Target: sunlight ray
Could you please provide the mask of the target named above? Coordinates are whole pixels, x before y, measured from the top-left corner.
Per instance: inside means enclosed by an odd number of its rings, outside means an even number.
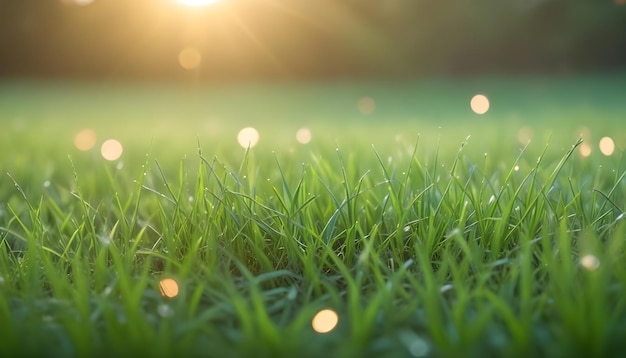
[[[284,72],[288,72],[287,68],[278,58],[275,54],[254,32],[249,26],[245,24],[243,20],[237,15],[234,13],[232,18],[234,22],[249,38],[264,55],[280,70]]]

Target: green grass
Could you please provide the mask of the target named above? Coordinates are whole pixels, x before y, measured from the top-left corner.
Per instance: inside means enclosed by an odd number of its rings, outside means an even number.
[[[2,122],[10,130],[0,133],[2,176],[0,180],[0,356],[188,356],[345,357],[620,356],[626,346],[626,291],[624,201],[626,193],[623,127],[618,121],[622,105],[609,80],[581,79],[547,84],[541,95],[531,95],[531,84],[501,82],[438,84],[433,95],[426,85],[405,85],[396,91],[388,85],[284,87],[213,90],[130,89],[14,83],[3,85]],[[105,162],[96,149],[82,153],[72,147],[72,136],[82,127],[96,128],[100,142],[108,137],[120,138],[126,149],[120,161]],[[468,113],[465,95],[483,87],[491,90],[492,109],[484,118]],[[325,307],[337,311],[340,323],[330,334],[315,333],[311,327],[312,316]],[[262,136],[258,146],[245,151],[235,143],[236,132],[245,124],[258,127]],[[363,92],[377,99],[377,112],[368,117],[350,112]],[[180,294],[171,300],[160,295],[159,281],[171,277],[180,284]],[[619,148],[608,158],[595,149],[602,135],[613,135]],[[588,158],[578,154],[580,126],[587,126],[593,135],[585,135],[595,150]],[[293,134],[299,126],[310,126],[314,140],[308,145],[296,144]],[[519,127],[531,127],[535,135],[530,145],[517,140]],[[594,255],[600,266],[589,269],[580,263],[585,255]],[[410,96],[430,98],[411,108]],[[218,108],[203,105],[203,99],[215,97]],[[572,83],[594,91],[573,91]]]

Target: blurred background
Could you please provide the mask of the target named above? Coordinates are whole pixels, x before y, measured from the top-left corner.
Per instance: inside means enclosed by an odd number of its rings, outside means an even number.
[[[310,79],[403,78],[426,76],[461,77],[486,74],[513,75],[530,73],[564,75],[621,69],[626,63],[626,0],[313,0],[4,0],[0,0],[0,77],[5,78],[41,78],[216,82],[225,81],[298,81]]]
[[[111,0],[0,0],[0,138],[1,166],[15,175],[38,163],[47,169],[50,156],[64,160],[69,152],[91,160],[100,156],[113,161],[121,158],[142,160],[147,151],[158,157],[172,157],[176,152],[196,153],[199,144],[208,152],[239,160],[240,149],[257,145],[255,151],[275,151],[308,159],[315,147],[334,152],[336,147],[361,149],[373,146],[399,158],[409,155],[418,138],[426,153],[456,153],[461,142],[471,135],[471,149],[481,161],[488,151],[493,164],[501,154],[505,163],[532,139],[538,156],[548,142],[558,158],[579,138],[586,140],[579,153],[584,157],[601,153],[607,157],[626,149],[626,0]],[[117,149],[115,157],[106,154],[109,143]],[[602,151],[603,140],[612,146]]]

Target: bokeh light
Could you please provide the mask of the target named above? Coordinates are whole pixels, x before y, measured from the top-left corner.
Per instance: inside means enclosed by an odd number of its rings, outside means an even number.
[[[296,133],[296,138],[298,142],[302,144],[306,144],[310,142],[312,138],[312,136],[311,131],[307,128],[300,128]]]
[[[338,323],[339,318],[336,312],[330,309],[325,309],[318,312],[314,317],[312,321],[312,326],[314,330],[318,333],[327,333],[331,331],[335,328]]]
[[[471,99],[470,104],[471,108],[475,113],[480,115],[484,114],[488,111],[490,107],[490,103],[488,99],[485,95],[479,94],[477,94]]]
[[[87,151],[91,149],[95,146],[96,142],[96,134],[94,130],[90,129],[83,129],[76,134],[74,138],[74,143],[75,147],[81,151]]]
[[[122,144],[118,141],[114,139],[108,139],[102,144],[101,149],[101,154],[104,159],[111,161],[118,160],[116,159],[120,158],[123,152],[123,148]]]
[[[82,6],[84,6],[92,4],[95,1],[93,0],[73,0],[72,2],[77,5]]]
[[[586,269],[590,271],[594,271],[598,269],[600,265],[600,262],[598,258],[593,255],[588,254],[588,255],[583,256],[580,261],[580,264]]]
[[[255,146],[258,142],[260,137],[258,132],[255,128],[251,127],[246,127],[241,130],[238,134],[237,138],[240,145],[244,148],[251,148]]]
[[[213,4],[219,2],[219,0],[177,0],[182,4],[194,7],[199,7],[208,5]]]
[[[519,143],[524,145],[528,144],[531,140],[533,136],[533,131],[531,128],[527,127],[523,127],[519,129],[517,136]]]
[[[179,288],[178,284],[175,280],[170,278],[165,278],[167,279],[162,279],[159,284],[160,291],[163,297],[172,298],[176,297],[179,293]]]
[[[615,149],[615,144],[612,138],[610,137],[602,137],[599,143],[600,152],[606,156],[609,156],[613,154]]]
[[[582,143],[579,147],[579,152],[581,156],[586,157],[590,156],[592,150],[591,146],[587,143]]]
[[[376,103],[374,99],[370,97],[363,97],[359,99],[358,104],[358,109],[361,114],[366,115],[372,114],[376,109]]]
[[[179,56],[178,55],[179,63],[183,69],[188,70],[192,70],[198,68],[200,65],[202,60],[202,56],[199,50],[195,48],[191,47],[187,47],[180,51]]]

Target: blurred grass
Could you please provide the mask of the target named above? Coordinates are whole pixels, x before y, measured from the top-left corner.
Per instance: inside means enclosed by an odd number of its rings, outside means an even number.
[[[352,82],[281,84],[186,85],[18,81],[0,83],[0,148],[3,153],[0,170],[11,173],[18,179],[36,179],[31,174],[37,172],[38,185],[69,169],[68,154],[74,160],[92,166],[100,162],[99,146],[106,139],[115,138],[123,144],[125,151],[121,161],[135,167],[141,164],[146,153],[166,163],[165,168],[176,168],[178,160],[186,156],[194,156],[199,146],[226,162],[238,163],[243,152],[236,143],[237,133],[242,127],[253,126],[260,132],[260,140],[254,151],[260,155],[261,164],[273,162],[270,152],[278,152],[288,165],[305,161],[340,146],[356,161],[370,162],[373,145],[384,156],[408,156],[419,137],[421,158],[454,154],[460,142],[471,136],[466,152],[477,162],[488,152],[487,168],[513,156],[532,138],[533,144],[528,150],[531,157],[539,155],[546,144],[560,153],[580,136],[597,151],[597,143],[602,136],[611,135],[619,150],[626,148],[626,124],[623,120],[626,104],[622,99],[624,75],[546,78],[541,77],[446,80],[427,79],[409,82]],[[83,154],[73,147],[73,138],[82,128],[93,128],[97,135],[96,149]],[[469,100],[476,93],[486,94],[492,103],[489,112],[481,116],[470,111]],[[295,131],[305,126],[312,131],[312,142],[303,146],[295,140]],[[375,100],[375,111],[369,115],[358,111],[358,101],[366,96]]]
[[[468,80],[459,82],[324,84],[232,86],[221,88],[86,84],[14,83],[2,85],[2,109],[0,201],[0,248],[8,254],[0,256],[0,323],[7,328],[5,354],[74,356],[146,354],[150,355],[269,356],[484,356],[599,356],[619,352],[626,314],[623,236],[624,176],[622,106],[617,77],[568,79]],[[341,323],[331,335],[317,335],[310,330],[311,316],[325,306],[338,310]],[[99,144],[89,152],[79,152],[71,143],[78,129],[96,129]],[[121,141],[126,149],[120,160],[105,162],[97,147],[110,136]],[[174,276],[181,285],[181,295],[172,301],[159,296],[158,278]],[[236,143],[237,132],[245,125],[260,130],[259,145],[247,151]],[[469,110],[469,98],[481,92],[491,99],[491,111],[480,117]],[[597,149],[597,140],[608,134],[618,143],[615,155],[603,157]],[[365,95],[375,99],[377,109],[370,115],[359,114],[356,103]],[[303,145],[295,142],[295,129],[305,126],[312,130],[313,142]],[[589,128],[583,139],[593,145],[591,157],[578,155],[582,126]],[[587,270],[579,263],[587,253],[598,257],[600,269]],[[532,143],[520,143],[518,133],[525,126],[534,132]],[[29,336],[38,346],[20,346],[17,338]]]

